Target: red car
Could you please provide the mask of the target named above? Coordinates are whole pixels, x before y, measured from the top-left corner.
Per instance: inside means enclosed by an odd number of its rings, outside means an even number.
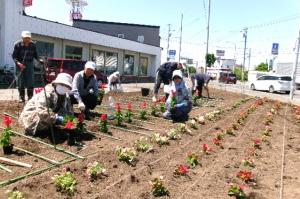
[[[73,77],[78,72],[84,69],[84,64],[85,66],[86,61],[72,59],[56,58],[48,58],[46,62],[45,63],[46,76],[46,80],[49,84],[50,83],[56,78],[58,74],[62,72],[70,74]],[[96,70],[95,73],[96,76],[100,86],[101,83],[107,83],[107,77],[101,73],[102,72]]]
[[[232,73],[226,73],[222,72],[221,74],[220,72],[219,82],[228,83],[226,84],[231,83],[236,84],[237,80],[236,75]]]

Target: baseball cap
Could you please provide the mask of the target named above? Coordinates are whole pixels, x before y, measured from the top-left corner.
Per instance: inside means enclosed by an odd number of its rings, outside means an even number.
[[[21,33],[22,38],[31,38],[31,32],[27,31],[22,31],[22,35]]]

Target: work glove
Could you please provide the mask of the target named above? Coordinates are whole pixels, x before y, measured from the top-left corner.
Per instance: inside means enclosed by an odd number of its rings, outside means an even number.
[[[79,102],[79,105],[78,103],[79,108],[81,111],[85,111],[86,108],[84,103],[83,102]]]
[[[94,92],[93,88],[90,88],[89,91],[90,94],[94,94]]]
[[[155,94],[152,98],[152,100],[153,102],[157,102],[157,98]]]
[[[59,125],[63,124],[64,118],[64,117],[57,114],[55,116],[55,124]]]
[[[20,67],[18,68],[22,70],[26,68],[27,67],[23,64],[19,62],[17,62],[17,66]]]

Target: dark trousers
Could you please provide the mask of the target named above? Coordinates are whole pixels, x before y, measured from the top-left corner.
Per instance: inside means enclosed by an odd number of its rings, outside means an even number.
[[[22,71],[18,69],[18,66],[16,66],[17,70],[17,76],[19,76],[17,80],[20,99],[24,100],[25,98],[25,88],[27,88],[27,94],[28,100],[32,98],[33,94],[34,80],[34,67],[33,62],[27,62],[23,64],[27,67]]]
[[[199,84],[196,86],[196,90],[192,92],[194,93],[192,93],[194,96],[195,91],[196,93],[198,97],[202,97],[203,84]]]
[[[178,108],[176,108],[172,110],[170,110],[171,114],[171,117],[173,121],[180,122],[182,121],[183,122],[188,120],[188,115],[189,113],[192,109],[192,103],[188,103],[188,105]]]
[[[87,110],[92,110],[96,107],[97,103],[97,96],[96,96],[92,94],[87,94],[89,95],[81,96],[82,101],[85,105]],[[77,100],[76,99],[73,94],[70,95],[71,103],[74,104],[78,104]]]

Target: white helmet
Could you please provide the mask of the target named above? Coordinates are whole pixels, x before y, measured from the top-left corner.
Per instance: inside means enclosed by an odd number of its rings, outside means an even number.
[[[66,73],[59,73],[55,80],[52,83],[53,85],[58,84],[62,84],[66,86],[71,89],[72,89],[72,76]]]

